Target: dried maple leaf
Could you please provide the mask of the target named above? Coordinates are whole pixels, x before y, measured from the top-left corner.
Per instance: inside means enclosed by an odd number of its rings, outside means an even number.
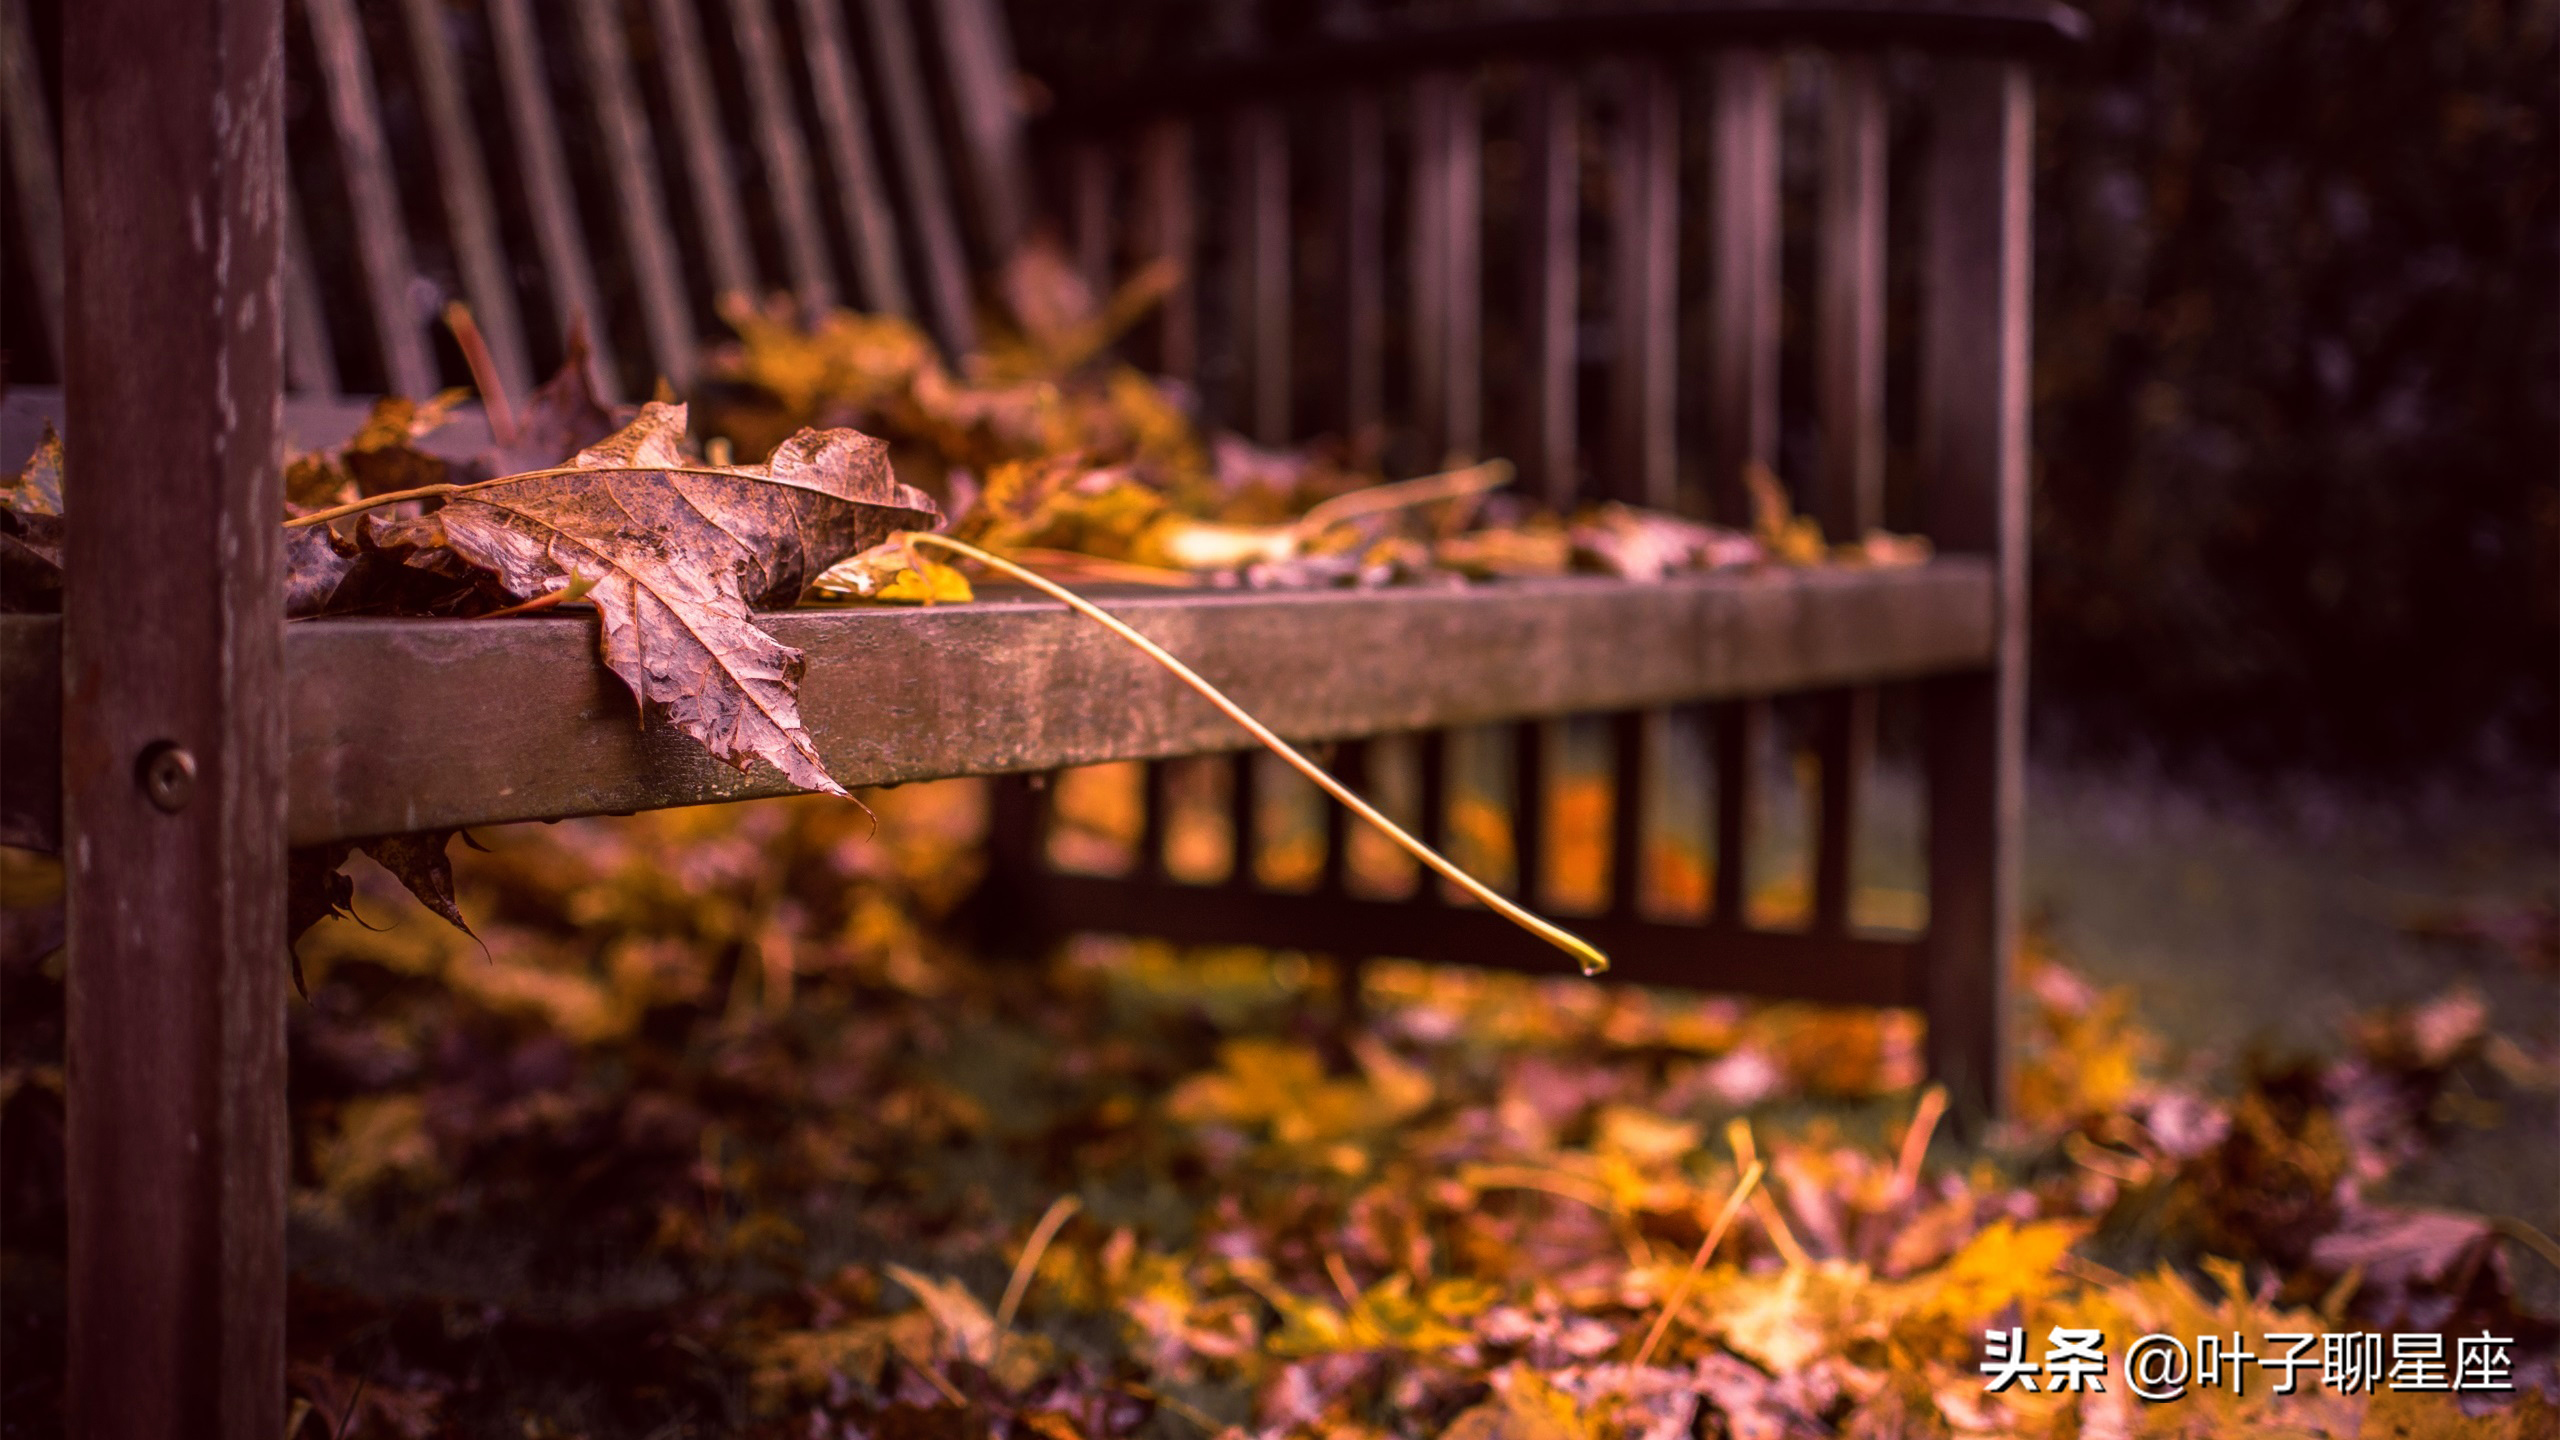
[[[795,693],[805,657],[755,626],[750,610],[792,605],[808,582],[843,557],[877,545],[895,530],[928,529],[940,519],[932,499],[893,478],[883,444],[852,430],[801,431],[758,467],[711,467],[695,463],[683,452],[686,408],[653,402],[623,431],[578,453],[566,466],[496,479],[454,493],[438,511],[412,519],[368,520],[364,543],[432,573],[465,574],[513,602],[528,602],[583,579],[602,618],[602,658],[646,707],[655,705],[717,757],[741,768],[762,758],[801,788],[845,794],[827,772],[800,720]]]
[[[497,437],[496,447],[464,467],[477,479],[500,476],[553,466],[615,432],[618,416],[601,398],[595,386],[591,354],[583,318],[570,322],[562,368],[535,392],[514,419],[513,434]]]
[[[46,420],[38,444],[21,472],[0,488],[0,507],[15,515],[60,517],[63,512],[63,444],[51,421]]]
[[[453,872],[445,849],[457,830],[448,828],[302,847],[290,851],[287,876],[288,950],[296,992],[307,995],[298,953],[291,947],[309,927],[326,918],[353,917],[353,881],[341,870],[351,853],[361,850],[391,873],[421,904],[475,941],[479,940],[458,908]]]
[[[479,599],[467,576],[439,573],[402,563],[400,556],[340,538],[325,524],[285,529],[285,615],[292,620],[358,614],[442,615],[471,613]]]
[[[1611,503],[1600,507],[1570,527],[1573,558],[1591,567],[1630,580],[1657,580],[1675,572],[1696,569],[1712,570],[1759,563],[1766,555],[1760,543],[1740,532],[1659,512]]]
[[[57,610],[61,604],[63,537],[62,504],[63,444],[49,421],[23,471],[0,488],[0,611]]]
[[[342,449],[340,462],[363,497],[443,483],[448,477],[449,461],[419,449],[415,443],[443,426],[466,397],[466,391],[448,390],[422,403],[395,394],[375,400],[364,423]]]

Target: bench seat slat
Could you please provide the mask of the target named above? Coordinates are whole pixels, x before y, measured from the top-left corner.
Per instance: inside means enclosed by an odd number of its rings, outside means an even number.
[[[1314,740],[1915,677],[1987,664],[1995,632],[1991,565],[1968,557],[1912,568],[1689,577],[1648,585],[1579,577],[1435,590],[1129,595],[1107,603],[1287,734]],[[288,711],[292,715],[290,832],[295,843],[419,828],[634,810],[787,793],[778,775],[732,771],[662,721],[643,726],[625,689],[597,663],[592,620],[574,616],[509,620],[359,620],[294,624],[287,632]],[[765,618],[771,633],[808,654],[802,712],[833,774],[851,786],[1235,749],[1242,736],[1210,706],[1098,627],[1048,602],[993,600],[927,610],[795,611]],[[12,683],[0,719],[13,771],[37,770],[53,690]],[[59,628],[52,616],[0,616],[0,675],[42,674]],[[10,790],[11,825],[40,834],[47,826]]]

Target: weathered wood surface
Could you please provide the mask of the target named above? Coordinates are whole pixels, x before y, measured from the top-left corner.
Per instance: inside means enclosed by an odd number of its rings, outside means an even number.
[[[1931,1072],[1947,1083],[1959,1117],[1997,1110],[2007,1090],[2004,1072],[2007,972],[2017,941],[2023,853],[2032,151],[2032,86],[2023,66],[1996,60],[1960,60],[1938,66],[1925,228],[1921,464],[1928,530],[1942,552],[1992,557],[1997,589],[1996,667],[1929,683],[1925,721],[1931,930],[1928,942],[1928,1052]]]
[[[67,837],[68,1433],[98,1440],[273,1440],[285,1430],[285,1202],[288,1165],[284,973],[286,739],[280,538],[285,69],[282,0],[88,0],[62,8],[65,362],[77,483],[68,488],[60,684],[7,700],[59,702],[62,742],[53,756],[7,747],[8,767],[58,768]]]
[[[1970,558],[1899,571],[1827,571],[1691,577],[1650,586],[1586,577],[1447,590],[1124,596],[1109,606],[1222,685],[1285,734],[1321,739],[1916,677],[1986,664],[1994,632],[1990,566]],[[296,624],[286,637],[295,843],[426,827],[632,810],[785,793],[777,774],[729,770],[665,724],[642,726],[628,693],[596,662],[591,619],[555,617],[491,621],[369,620]],[[1048,602],[1001,600],[929,610],[798,611],[767,618],[773,634],[808,653],[802,710],[832,772],[847,784],[878,784],[1237,748],[1242,736],[1203,701],[1100,628]],[[17,673],[54,623],[45,616],[0,618],[0,673]],[[43,693],[13,687],[1,712],[13,755],[41,732]]]

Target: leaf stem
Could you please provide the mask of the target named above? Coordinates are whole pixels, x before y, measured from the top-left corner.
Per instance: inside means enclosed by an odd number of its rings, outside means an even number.
[[[1607,955],[1586,941],[1503,897],[1408,832],[1298,751],[1189,666],[1106,610],[1036,573],[968,543],[940,534],[914,533],[910,542],[937,546],[1005,574],[1048,595],[1107,628],[1177,676],[1255,738],[1419,861],[1509,920],[1576,958],[1584,975],[1596,975],[1608,969]]]
[[[480,391],[485,412],[495,440],[501,447],[514,444],[518,434],[513,409],[491,352],[467,304],[456,299],[446,304],[442,317],[462,351],[476,388]]]
[[[723,468],[710,465],[653,464],[631,465],[579,465],[571,464],[505,475],[466,484],[445,483],[385,493],[285,520],[285,528],[300,528],[323,523],[404,501],[459,495],[521,481],[567,475],[658,474],[684,474],[757,481],[833,495],[821,488],[744,467]]]
[[[1332,526],[1380,512],[1487,492],[1509,484],[1515,472],[1508,460],[1494,459],[1461,469],[1349,491],[1316,504],[1290,526],[1300,536],[1312,536]]]
[[[1710,1257],[1763,1177],[1765,1167],[1755,1159],[1743,1173],[1685,1272],[1669,1297],[1633,1361],[1635,1369],[1644,1368],[1690,1293]]]
[[[1051,1203],[1032,1231],[994,1317],[995,1327],[999,1334],[1009,1330],[1036,1270],[1040,1258],[1059,1230],[1081,1207],[1080,1198],[1067,1193]]]

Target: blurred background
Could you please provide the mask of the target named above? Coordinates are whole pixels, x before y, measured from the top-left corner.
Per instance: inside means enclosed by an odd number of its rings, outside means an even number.
[[[2560,182],[2558,6],[2532,1],[2187,4],[2106,0],[2086,6],[2091,43],[2043,70],[2037,102],[2034,714],[2042,754],[2259,775],[2314,773],[2356,785],[2458,777],[2549,791],[2560,734]],[[1082,95],[1142,83],[1161,68],[1346,28],[1530,11],[1521,3],[1043,5],[1008,6],[1022,68]]]

